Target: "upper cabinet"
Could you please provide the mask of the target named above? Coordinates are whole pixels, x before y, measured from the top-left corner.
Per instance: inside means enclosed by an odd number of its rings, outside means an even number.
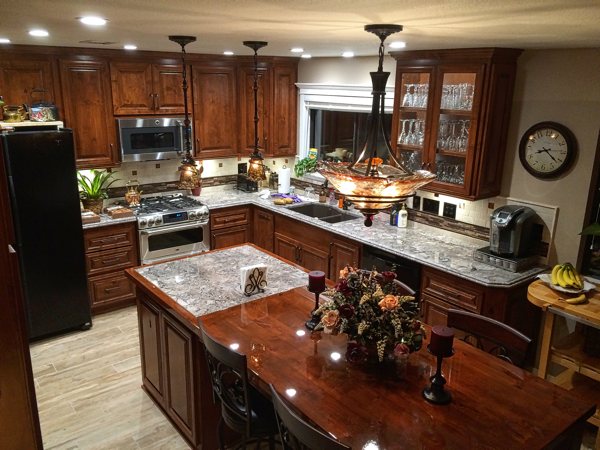
[[[259,146],[263,154],[270,156],[292,156],[296,154],[297,89],[295,84],[297,80],[297,61],[282,61],[275,59],[273,61],[259,66],[258,77],[258,130]],[[254,95],[253,91],[254,69],[252,64],[248,63],[240,65],[238,72],[238,81],[240,120],[239,132],[240,140],[240,152],[249,154],[254,148]]]
[[[54,86],[52,58],[32,56],[26,57],[15,55],[0,55],[0,93],[7,105],[16,105],[29,104],[42,100],[56,102]]]
[[[74,59],[63,59],[59,60],[60,72],[60,78],[63,96],[65,126],[73,129],[74,134],[77,164],[77,168],[87,168],[110,167],[118,164],[118,157],[115,125],[110,106],[111,101],[109,65],[106,60],[97,58],[88,58],[84,60]]]
[[[237,133],[239,129],[237,125],[236,80],[235,64],[214,66],[210,65],[193,65],[192,69],[193,89],[193,111],[192,118],[194,123],[195,155],[204,159],[232,156],[237,155]]]
[[[181,64],[153,64],[146,62],[111,62],[110,67],[112,90],[112,97],[113,111],[115,115],[161,115],[184,114],[184,105],[182,89],[182,75]]]
[[[399,160],[410,170],[424,168],[437,174],[437,179],[424,189],[471,200],[498,195],[500,191],[507,132],[512,101],[517,59],[522,50],[514,49],[483,48],[470,49],[396,52],[390,53],[397,61],[392,138]]]

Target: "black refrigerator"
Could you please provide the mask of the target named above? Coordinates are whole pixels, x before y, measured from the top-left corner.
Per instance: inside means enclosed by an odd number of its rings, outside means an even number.
[[[83,234],[75,162],[73,135],[71,130],[62,129],[57,131],[32,131],[3,134],[0,141],[0,148],[6,167],[16,241],[13,246],[18,255],[22,287],[28,319],[30,340],[74,329],[88,329],[91,325],[91,312],[87,286]]]

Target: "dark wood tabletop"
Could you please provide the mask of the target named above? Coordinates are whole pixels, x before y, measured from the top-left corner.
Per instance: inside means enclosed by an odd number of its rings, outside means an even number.
[[[303,287],[201,317],[202,324],[213,337],[247,355],[252,382],[266,393],[269,382],[306,418],[354,449],[505,449],[576,448],[586,419],[596,411],[593,403],[458,340],[454,341],[455,354],[443,361],[443,372],[454,400],[447,406],[433,405],[423,399],[422,391],[435,371],[435,361],[424,346],[420,351],[410,355],[406,372],[398,372],[394,364],[386,366],[350,364],[345,358],[347,339],[345,335],[312,334],[303,326],[314,304],[314,296]]]

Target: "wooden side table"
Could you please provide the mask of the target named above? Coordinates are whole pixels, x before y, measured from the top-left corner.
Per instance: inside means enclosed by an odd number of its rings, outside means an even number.
[[[596,399],[597,409],[596,414],[587,421],[600,428],[600,357],[587,354],[583,351],[584,337],[581,332],[581,324],[600,330],[600,291],[596,290],[588,292],[588,300],[587,304],[572,305],[561,299],[566,295],[552,289],[539,279],[529,284],[527,297],[531,303],[541,308],[543,313],[543,326],[538,374],[542,378],[546,378],[550,362],[558,364],[568,369],[550,380],[569,389],[574,389],[586,397]],[[576,321],[577,325],[575,332],[562,339],[553,339],[555,319],[560,316]],[[600,431],[596,441],[596,449],[600,449]]]

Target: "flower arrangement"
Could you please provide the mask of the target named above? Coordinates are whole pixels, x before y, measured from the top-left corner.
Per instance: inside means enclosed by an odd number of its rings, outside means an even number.
[[[340,279],[334,288],[324,292],[324,296],[329,297],[314,313],[321,315],[321,321],[317,329],[322,327],[323,332],[332,334],[345,333],[349,339],[347,359],[352,362],[363,362],[368,358],[370,348],[376,348],[378,359],[381,363],[388,354],[394,357],[408,354],[421,348],[422,342],[425,337],[425,331],[420,321],[416,319],[418,312],[418,305],[414,296],[401,295],[395,273],[388,271],[381,272],[360,270],[348,266],[340,271]]]

